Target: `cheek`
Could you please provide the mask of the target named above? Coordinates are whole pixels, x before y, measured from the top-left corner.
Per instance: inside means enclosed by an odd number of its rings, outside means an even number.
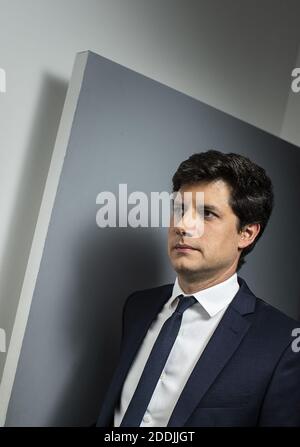
[[[229,227],[224,233],[221,239],[221,234],[220,237],[220,242],[221,248],[229,254],[230,253],[235,254],[236,250],[237,250],[238,240],[238,234],[236,229],[231,227]]]
[[[223,224],[216,226],[207,226],[204,228],[204,232],[201,238],[202,242],[208,248],[215,249],[219,248],[234,247],[237,241],[237,233],[235,229],[230,226],[226,226]]]

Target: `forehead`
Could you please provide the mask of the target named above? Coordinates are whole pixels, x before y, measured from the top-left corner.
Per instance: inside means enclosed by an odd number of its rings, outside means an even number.
[[[191,184],[184,184],[179,190],[180,193],[190,192],[194,201],[196,196],[195,192],[200,192],[204,193],[204,204],[215,205],[224,208],[230,208],[229,203],[231,191],[231,187],[222,179],[218,179],[213,181],[203,181]]]

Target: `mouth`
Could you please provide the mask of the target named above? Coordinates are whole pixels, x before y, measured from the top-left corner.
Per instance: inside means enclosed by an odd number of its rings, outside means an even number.
[[[174,247],[174,249],[178,252],[185,252],[198,251],[197,249],[187,244],[176,244]]]

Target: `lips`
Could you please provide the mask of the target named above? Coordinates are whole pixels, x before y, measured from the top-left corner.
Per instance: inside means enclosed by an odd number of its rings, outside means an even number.
[[[176,244],[175,247],[175,249],[184,249],[197,250],[197,249],[187,244]]]

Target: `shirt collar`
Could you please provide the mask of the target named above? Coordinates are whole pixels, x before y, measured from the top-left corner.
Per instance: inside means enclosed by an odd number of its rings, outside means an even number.
[[[237,273],[234,273],[233,275],[224,281],[208,288],[192,294],[187,294],[183,292],[179,284],[177,276],[174,284],[172,294],[168,304],[172,310],[178,304],[176,299],[181,293],[185,296],[193,295],[210,316],[211,318],[227,306],[232,300],[240,288],[237,279]]]

